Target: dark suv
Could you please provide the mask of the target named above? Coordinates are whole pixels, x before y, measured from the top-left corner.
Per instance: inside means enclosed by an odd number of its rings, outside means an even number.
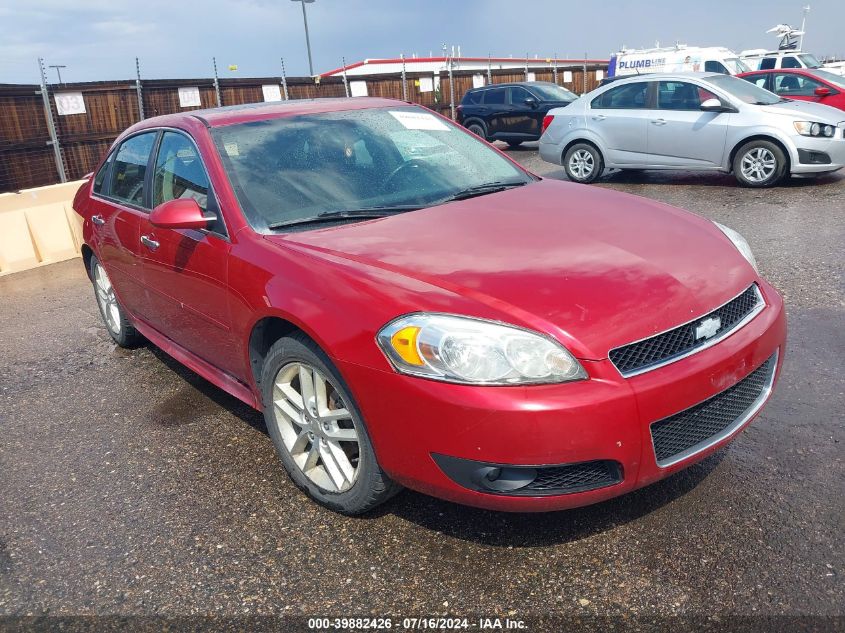
[[[518,82],[520,83],[495,84],[468,90],[457,109],[457,121],[477,135],[489,141],[496,140],[505,141],[514,148],[524,141],[535,141],[541,137],[543,118],[550,109],[567,105],[577,98],[575,94],[551,82]]]

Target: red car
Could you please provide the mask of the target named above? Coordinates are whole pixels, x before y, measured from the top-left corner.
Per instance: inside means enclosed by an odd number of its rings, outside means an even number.
[[[820,69],[779,69],[777,70],[766,70],[742,73],[737,76],[784,98],[815,102],[845,110],[845,77]]]
[[[771,392],[783,358],[786,327],[782,298],[758,273],[749,246],[738,233],[695,215],[638,197],[534,176],[476,136],[426,109],[391,100],[363,98],[290,102],[190,112],[144,120],[121,135],[95,175],[77,194],[74,207],[84,219],[84,258],[108,332],[120,346],[134,345],[144,337],[217,386],[263,412],[282,462],[295,483],[317,501],[341,513],[363,513],[405,487],[461,503],[509,511],[555,510],[599,502],[661,479],[724,446],[759,412]]]

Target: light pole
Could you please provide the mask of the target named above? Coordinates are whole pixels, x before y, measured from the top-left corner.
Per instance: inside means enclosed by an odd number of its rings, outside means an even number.
[[[807,15],[811,9],[809,4],[803,7],[803,14],[801,26],[801,33],[799,42],[798,47],[798,51],[803,50],[803,43],[805,27],[806,19]]]
[[[58,78],[58,83],[62,85],[62,82],[60,70],[67,67],[66,65],[51,65],[47,66],[56,70]]]
[[[306,42],[308,57],[310,75],[313,77],[314,75],[311,51],[309,34],[305,4],[315,2],[315,0],[291,0],[294,2],[300,2],[302,6],[302,10],[305,32]]]

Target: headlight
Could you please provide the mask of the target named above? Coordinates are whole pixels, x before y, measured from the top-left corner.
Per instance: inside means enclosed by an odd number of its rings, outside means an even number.
[[[798,133],[805,136],[817,137],[821,136],[832,137],[835,132],[834,126],[826,124],[821,124],[816,122],[802,121],[794,121],[794,127]]]
[[[725,235],[752,266],[755,270],[759,272],[755,258],[748,242],[741,234],[734,230],[717,222],[713,222]]]
[[[542,335],[516,327],[471,318],[441,314],[418,313],[398,318],[384,327],[377,335],[378,344],[396,369],[403,373],[450,382],[499,385],[518,384],[554,383],[583,379],[588,376],[580,364],[564,347]]]

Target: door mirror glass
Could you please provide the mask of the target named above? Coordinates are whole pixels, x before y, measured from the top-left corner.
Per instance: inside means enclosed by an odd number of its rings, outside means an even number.
[[[150,214],[150,223],[157,227],[172,229],[204,229],[208,227],[209,219],[205,217],[202,210],[196,200],[192,198],[183,198],[168,201],[156,206]]]
[[[700,110],[707,112],[720,112],[724,110],[724,108],[720,100],[715,98],[709,98],[702,102],[700,106]]]

